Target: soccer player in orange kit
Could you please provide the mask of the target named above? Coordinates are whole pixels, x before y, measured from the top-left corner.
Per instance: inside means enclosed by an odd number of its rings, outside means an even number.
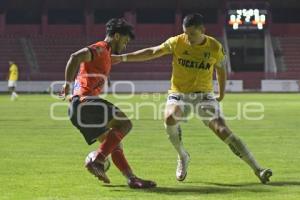
[[[69,115],[72,123],[82,134],[89,146],[98,140],[101,144],[97,150],[90,153],[86,159],[85,165],[89,172],[105,183],[110,183],[109,179],[105,173],[107,160],[108,156],[111,155],[112,161],[122,173],[126,177],[129,187],[134,188],[151,188],[156,186],[155,182],[138,178],[133,172],[124,155],[121,143],[122,139],[128,134],[132,127],[132,123],[122,111],[111,103],[103,99],[98,97],[109,75],[111,68],[111,53],[118,54],[124,49],[129,41],[134,38],[133,29],[124,19],[110,19],[106,25],[106,35],[105,39],[82,49],[72,54],[66,66],[65,75],[65,83],[63,87],[62,96],[66,97],[70,89],[71,82],[75,80],[71,102],[69,109]],[[76,73],[80,64],[80,68],[76,76]]]

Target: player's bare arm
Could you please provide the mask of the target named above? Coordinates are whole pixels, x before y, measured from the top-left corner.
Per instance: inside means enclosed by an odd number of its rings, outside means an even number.
[[[90,50],[88,48],[84,48],[74,53],[72,53],[67,63],[65,73],[65,80],[68,82],[74,81],[75,75],[81,62],[87,62],[91,61],[92,57]]]
[[[152,47],[143,49],[130,53],[119,55],[112,55],[112,62],[115,64],[121,62],[137,62],[146,61],[158,58],[171,53],[164,48],[160,46],[156,46]]]
[[[226,70],[225,62],[224,61],[215,65],[215,69],[217,74],[217,79],[219,87],[219,96],[217,98],[218,101],[221,102],[225,95],[225,90],[227,77]]]
[[[92,60],[92,56],[90,50],[87,48],[83,48],[74,53],[71,54],[66,66],[65,73],[65,83],[62,90],[62,96],[64,97],[68,95],[70,86],[69,84],[73,81],[74,81],[76,73],[81,62],[88,62]]]
[[[9,80],[10,75],[11,77],[12,72],[11,68],[10,68],[7,74],[6,79],[7,80]]]

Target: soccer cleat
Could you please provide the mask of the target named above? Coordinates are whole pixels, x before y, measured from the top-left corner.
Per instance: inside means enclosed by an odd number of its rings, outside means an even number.
[[[87,157],[85,161],[85,166],[90,173],[98,178],[99,180],[104,182],[105,183],[110,183],[110,181],[106,174],[105,173],[105,168],[104,163],[106,162],[103,162],[96,158],[96,154],[97,155],[95,152],[91,152]]]
[[[187,152],[186,155],[186,156],[181,159],[179,158],[181,157],[178,157],[178,161],[176,162],[178,162],[176,172],[176,179],[179,181],[184,181],[187,175],[187,171],[190,160],[190,156]]]
[[[128,179],[128,186],[131,188],[135,189],[152,188],[156,187],[156,183],[154,181],[148,180],[144,180],[135,176]]]
[[[271,169],[263,169],[259,170],[254,174],[260,179],[261,183],[265,184],[270,181],[270,177],[274,174],[273,173]]]

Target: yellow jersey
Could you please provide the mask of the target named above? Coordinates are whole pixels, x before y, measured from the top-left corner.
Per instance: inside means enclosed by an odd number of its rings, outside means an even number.
[[[170,38],[162,44],[161,43],[161,48],[173,54],[172,67],[171,90],[170,88],[169,93],[182,93],[205,92],[213,92],[213,75],[214,67],[216,63],[220,63],[224,60],[225,56],[223,48],[221,44],[217,40],[212,37],[205,35],[206,39],[204,44],[198,45],[191,45],[188,41],[187,34],[182,34]]]
[[[14,81],[18,80],[18,68],[16,64],[11,64],[9,70],[9,81]]]

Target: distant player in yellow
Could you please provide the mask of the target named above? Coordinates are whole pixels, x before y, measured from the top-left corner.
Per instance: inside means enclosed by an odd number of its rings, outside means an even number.
[[[178,153],[178,163],[176,173],[176,177],[178,181],[182,181],[186,178],[190,155],[184,147],[182,142],[181,131],[179,123],[191,111],[200,116],[205,125],[209,127],[217,136],[229,146],[233,153],[246,162],[254,171],[255,175],[259,178],[262,183],[267,183],[272,175],[271,169],[264,169],[259,165],[250,151],[237,135],[232,132],[226,124],[220,109],[219,102],[224,98],[225,92],[226,74],[224,50],[221,44],[214,38],[204,34],[205,30],[202,15],[195,13],[186,16],[183,21],[183,29],[184,33],[170,38],[161,45],[144,49],[131,53],[113,56],[113,62],[133,62],[151,60],[165,55],[172,54],[173,56],[172,66],[173,66],[171,82],[171,87],[167,100],[164,119],[166,131],[172,144]],[[219,94],[216,98],[213,92],[213,73],[215,69],[219,86]]]
[[[16,89],[19,72],[18,74],[18,67],[13,61],[9,61],[9,66],[8,83],[8,88],[11,93],[11,99],[12,101],[16,99],[18,96],[16,92]]]

